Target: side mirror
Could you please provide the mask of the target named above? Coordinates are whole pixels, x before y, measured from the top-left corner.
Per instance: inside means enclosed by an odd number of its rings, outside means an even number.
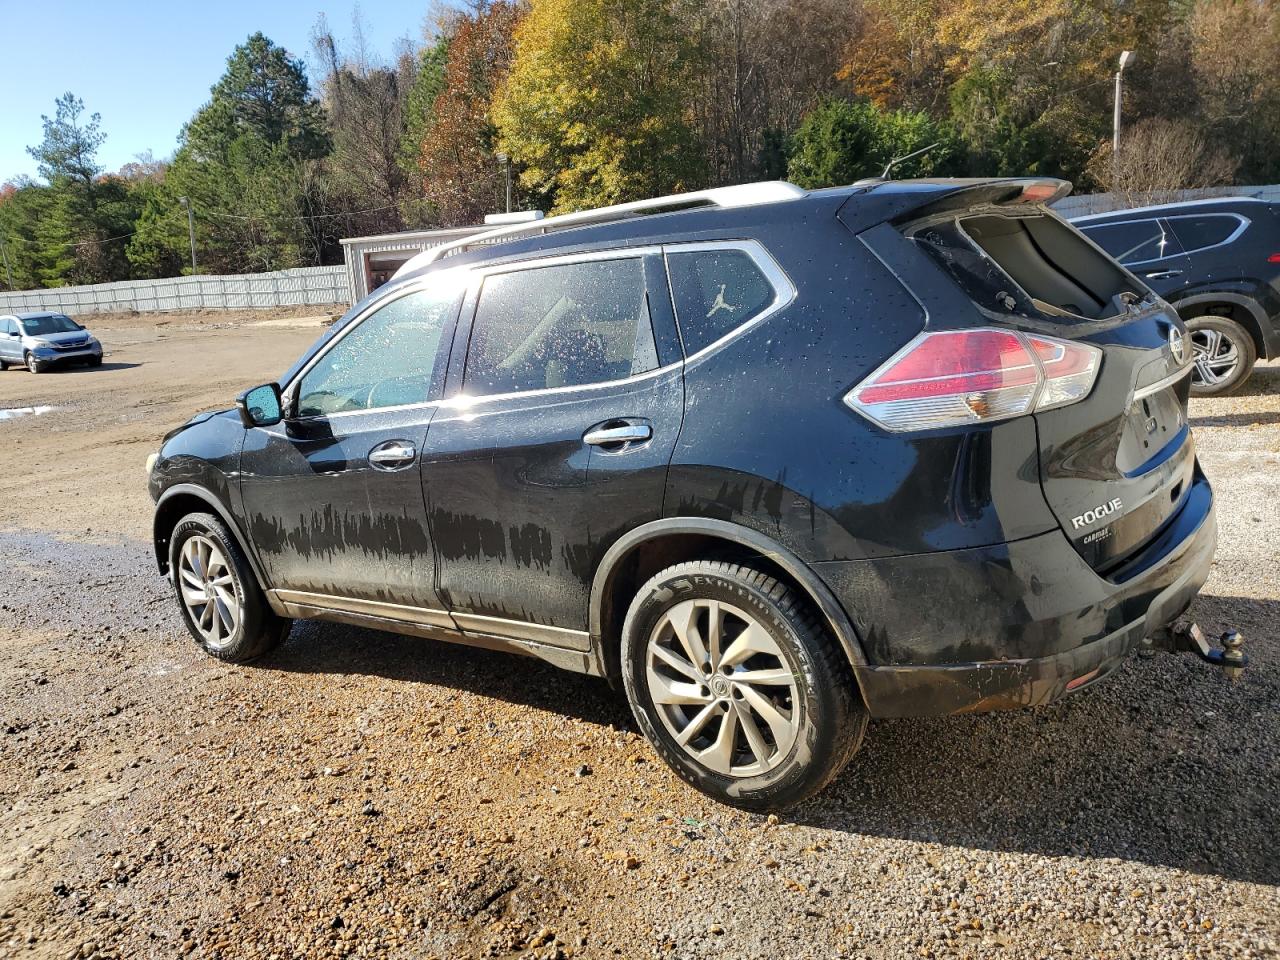
[[[268,383],[245,391],[237,398],[236,403],[242,422],[247,428],[271,426],[280,423],[283,418],[283,405],[279,386],[275,383]]]

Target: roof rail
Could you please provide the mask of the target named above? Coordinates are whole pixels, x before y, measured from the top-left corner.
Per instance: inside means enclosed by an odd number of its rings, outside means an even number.
[[[485,231],[427,249],[406,262],[396,273],[397,277],[430,264],[450,255],[463,252],[474,247],[551,233],[559,230],[622,220],[643,215],[706,207],[734,208],[796,199],[807,195],[803,189],[785,181],[764,181],[654,198],[570,213]]]

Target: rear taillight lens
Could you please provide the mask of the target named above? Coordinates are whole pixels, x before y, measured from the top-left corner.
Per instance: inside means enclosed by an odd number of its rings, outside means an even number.
[[[918,431],[1002,420],[1073,403],[1086,397],[1092,388],[1101,360],[1101,351],[1092,346],[1006,330],[983,328],[920,334],[849,393],[845,399],[850,407],[891,431]]]

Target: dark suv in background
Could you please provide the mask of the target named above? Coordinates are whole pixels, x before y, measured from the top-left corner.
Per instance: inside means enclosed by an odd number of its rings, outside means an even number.
[[[1140,208],[1077,218],[1072,223],[1176,307],[1191,332],[1195,364],[1192,382],[1193,395],[1231,394],[1247,380],[1257,359],[1280,358],[1280,212],[1276,204],[1249,198],[1222,198]]]
[[[639,725],[678,775],[717,798],[758,810],[788,805],[822,788],[857,750],[869,718],[968,712],[1042,704],[1099,680],[1183,613],[1207,577],[1217,538],[1212,493],[1197,461],[1186,417],[1191,355],[1176,311],[1044,206],[1070,188],[1057,180],[871,182],[810,192],[782,183],[748,185],[636,203],[508,227],[423,253],[348,314],[279,380],[245,392],[236,409],[201,415],[169,435],[149,467],[157,564],[172,580],[189,632],[214,657],[245,662],[281,643],[293,618],[319,618],[529,654],[570,670],[606,677],[624,688]]]

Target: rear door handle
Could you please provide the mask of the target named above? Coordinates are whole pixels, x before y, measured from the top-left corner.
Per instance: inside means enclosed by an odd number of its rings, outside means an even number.
[[[1144,274],[1146,279],[1164,279],[1176,277],[1182,275],[1182,270],[1171,269],[1171,270],[1158,271]]]
[[[416,459],[416,449],[409,441],[393,440],[382,443],[371,450],[368,456],[369,463],[376,469],[387,471],[403,469],[413,464]]]
[[[616,426],[607,426],[595,428],[586,433],[583,438],[585,443],[595,446],[607,446],[648,441],[652,436],[652,428],[647,424],[625,424]]]

